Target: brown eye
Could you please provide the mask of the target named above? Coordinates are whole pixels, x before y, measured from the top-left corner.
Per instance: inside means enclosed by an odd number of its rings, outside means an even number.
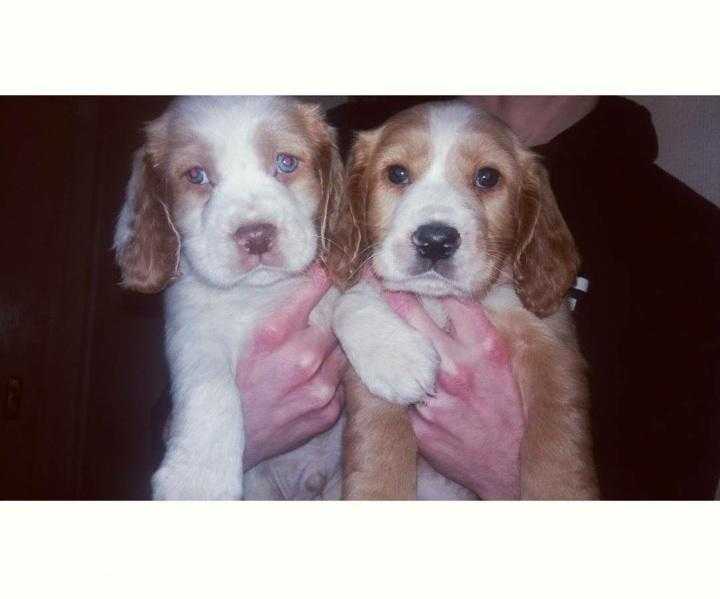
[[[409,183],[409,172],[407,168],[402,165],[391,165],[388,169],[388,179],[394,184],[399,185],[403,185]]]
[[[203,168],[199,167],[193,167],[186,172],[186,176],[191,183],[198,185],[202,185],[208,183],[209,179],[206,172]]]
[[[488,167],[479,168],[475,177],[475,185],[480,188],[485,189],[489,189],[495,186],[498,182],[501,174],[495,169]]]

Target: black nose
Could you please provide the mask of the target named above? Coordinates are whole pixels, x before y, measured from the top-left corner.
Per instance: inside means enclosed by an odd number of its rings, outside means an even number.
[[[417,254],[422,257],[435,261],[450,258],[456,251],[460,244],[460,235],[456,228],[444,224],[435,222],[420,226],[412,235],[412,241],[415,246]]]

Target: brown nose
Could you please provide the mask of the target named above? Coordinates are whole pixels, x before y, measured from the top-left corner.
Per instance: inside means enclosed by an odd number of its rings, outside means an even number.
[[[235,232],[234,237],[237,243],[250,254],[259,255],[265,253],[269,250],[276,235],[276,227],[268,223],[252,223],[241,227]]]

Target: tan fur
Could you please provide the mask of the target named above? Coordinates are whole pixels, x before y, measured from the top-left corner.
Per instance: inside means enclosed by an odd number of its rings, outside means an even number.
[[[336,213],[336,217],[329,233],[332,250],[326,258],[325,263],[332,278],[341,289],[349,287],[356,281],[365,259],[368,248],[367,243],[367,179],[365,167],[369,159],[369,144],[362,133],[357,137],[351,153],[347,168],[345,169],[344,192]]]
[[[552,322],[543,321],[525,310],[512,310],[500,313],[489,311],[488,315],[510,348],[512,370],[521,395],[526,416],[526,427],[521,450],[521,498],[526,499],[592,499],[598,497],[587,418],[589,396],[585,374],[586,365],[575,344],[566,340],[574,335],[568,315],[556,314]]]
[[[330,231],[334,249],[327,262],[328,268],[339,286],[347,288],[357,281],[359,275],[371,252],[371,229],[376,237],[382,231],[387,220],[387,208],[368,201],[371,195],[386,190],[387,184],[385,174],[389,166],[400,163],[408,165],[417,173],[422,173],[427,167],[429,159],[429,141],[427,131],[427,115],[422,107],[416,107],[397,115],[383,127],[374,131],[358,133],[352,148],[346,170],[345,185],[342,203],[338,206],[336,222]]]
[[[540,316],[546,316],[557,312],[566,292],[573,284],[580,261],[572,236],[558,208],[545,169],[534,159],[525,168],[521,191],[517,232],[518,247],[513,267],[513,273],[516,290],[526,309]]]
[[[417,450],[415,440],[406,409],[377,398],[368,392],[351,369],[344,378],[347,417],[343,441],[343,479],[342,498],[350,500],[389,500],[414,499],[416,495],[416,468]]]
[[[480,302],[496,284],[512,282],[525,309],[495,311],[489,314],[510,348],[512,369],[526,410],[527,424],[521,452],[521,496],[526,499],[590,499],[598,496],[587,415],[588,395],[584,361],[579,352],[572,324],[560,307],[575,277],[579,262],[573,239],[559,211],[546,172],[535,155],[524,149],[510,131],[494,119],[485,117],[470,124],[456,151],[450,154],[448,169],[457,185],[472,185],[472,173],[478,164],[494,166],[503,172],[502,184],[490,192],[477,192],[476,219],[486,235],[488,258],[493,264],[492,275],[474,293]],[[410,487],[407,481],[416,477],[416,462],[408,457],[415,451],[415,437],[407,434],[408,420],[400,416],[403,408],[374,398],[350,372],[346,389],[349,408],[345,444],[345,498],[407,498]],[[378,130],[360,134],[351,152],[344,205],[334,240],[344,248],[343,259],[335,265],[337,278],[351,284],[357,277],[372,247],[383,236],[383,207],[373,200],[388,160],[401,162],[403,131],[408,131],[408,145],[415,149],[414,165],[422,164],[423,106],[394,117]],[[396,201],[403,201],[399,190]]]
[[[156,293],[163,289],[178,276],[177,266],[180,247],[178,237],[171,223],[170,209],[164,199],[165,194],[164,183],[154,167],[151,155],[145,155],[143,159],[141,189],[136,197],[133,238],[122,248],[117,257],[122,275],[122,287],[145,293]]]

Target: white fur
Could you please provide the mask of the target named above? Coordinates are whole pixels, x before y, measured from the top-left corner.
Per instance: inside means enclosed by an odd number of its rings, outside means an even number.
[[[422,400],[425,396],[433,394],[439,361],[439,356],[430,342],[396,315],[372,286],[365,282],[361,282],[350,290],[338,301],[333,318],[333,328],[351,364],[369,391],[375,395],[396,403],[407,404]]]
[[[154,497],[168,499],[230,499],[242,497],[267,498],[261,489],[274,484],[266,478],[274,476],[268,465],[260,469],[266,476],[253,475],[248,480],[255,485],[243,490],[242,459],[244,444],[241,398],[235,382],[235,365],[246,347],[249,336],[258,324],[265,321],[282,303],[288,300],[303,281],[302,277],[291,278],[268,286],[254,286],[241,284],[229,289],[213,288],[187,273],[166,292],[166,347],[172,378],[173,412],[170,436],[164,461],[153,479]],[[286,468],[287,463],[303,462],[306,466],[299,471],[310,477],[316,473],[329,480],[339,468],[339,451],[335,455],[335,461],[325,460],[330,465],[320,472],[314,454],[328,452],[322,444],[319,449],[315,446],[306,446],[275,459],[272,465],[293,477],[295,470]],[[319,318],[311,314],[311,320],[318,322]]]
[[[291,298],[304,280],[303,273],[316,257],[318,246],[313,214],[314,198],[301,197],[273,177],[254,150],[253,137],[259,125],[271,123],[289,106],[290,100],[264,97],[226,98],[182,98],[174,102],[156,124],[174,132],[190,133],[211,150],[214,179],[208,200],[191,205],[174,224],[181,239],[180,279],[166,291],[166,348],[172,379],[173,414],[165,459],[153,477],[153,497],[160,499],[235,499],[246,495],[254,497],[275,496],[267,489],[275,489],[277,472],[296,472],[297,464],[304,464],[300,471],[307,479],[330,481],[340,469],[337,432],[325,434],[313,443],[276,459],[247,477],[251,487],[243,486],[243,453],[245,445],[241,398],[235,382],[235,364],[246,349],[249,336],[273,311]],[[282,266],[258,266],[248,271],[242,268],[232,233],[244,224],[256,221],[269,222],[277,226]],[[132,238],[136,194],[139,188],[143,153],[135,155],[126,201],[118,220],[114,245],[119,251]],[[311,316],[311,322],[329,327],[329,313],[337,292],[330,292]]]

